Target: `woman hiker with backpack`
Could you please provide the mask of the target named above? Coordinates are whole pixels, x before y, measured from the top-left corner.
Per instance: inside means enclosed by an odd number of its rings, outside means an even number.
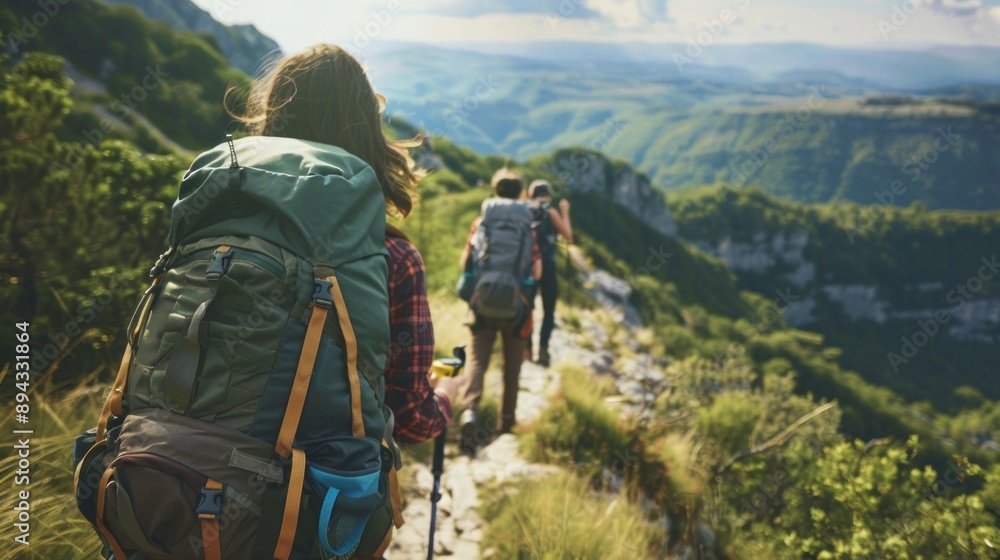
[[[357,60],[336,45],[319,45],[278,61],[270,72],[253,83],[243,113],[236,116],[250,136],[222,144],[198,157],[185,175],[173,211],[170,247],[151,272],[153,284],[137,311],[121,367],[94,433],[82,435],[77,445],[90,444],[89,452],[78,454],[75,484],[80,511],[95,525],[114,557],[255,558],[381,557],[401,519],[394,464],[399,465],[392,441],[417,442],[437,436],[447,426],[462,377],[430,379],[434,342],[422,258],[403,233],[385,223],[385,214],[404,217],[413,209],[411,193],[421,178],[405,151],[414,144],[385,138],[380,115],[384,105]]]
[[[386,100],[372,88],[362,65],[351,55],[336,45],[320,44],[281,61],[272,73],[254,85],[246,113],[238,118],[252,134],[303,139],[341,147],[370,165],[385,197],[386,214],[404,219],[413,209],[412,193],[424,173],[414,167],[406,149],[421,146],[421,141],[394,141],[383,136],[381,115]],[[390,346],[385,369],[385,403],[394,413],[394,438],[403,443],[418,443],[436,437],[451,420],[451,409],[465,380],[462,376],[451,378],[429,377],[434,354],[435,340],[426,287],[424,263],[418,251],[401,230],[386,224],[385,244],[388,256]]]
[[[525,201],[521,200],[524,185],[521,175],[503,167],[495,173],[490,182],[495,196],[483,202],[482,212],[472,223],[460,264],[466,275],[475,278],[475,284],[467,295],[473,319],[470,325],[471,339],[467,369],[469,380],[461,401],[465,409],[461,415],[462,451],[470,455],[487,437],[477,437],[478,409],[482,394],[485,374],[497,335],[502,337],[503,373],[503,393],[500,415],[495,429],[501,434],[510,432],[514,425],[520,372],[528,339],[532,331],[532,303],[535,292],[535,284],[542,274],[541,256],[532,226],[533,216]]]
[[[529,188],[529,195],[535,215],[535,229],[542,260],[542,275],[538,285],[542,301],[543,318],[540,326],[538,358],[535,362],[544,367],[549,367],[551,360],[548,348],[555,321],[554,313],[558,294],[558,285],[556,261],[556,235],[560,235],[571,245],[573,236],[570,218],[570,202],[565,199],[561,200],[558,209],[551,207],[552,198],[551,186],[547,181],[539,179],[532,182]],[[532,340],[528,336],[526,357],[530,360],[532,351]]]
[[[387,215],[405,218],[413,208],[412,193],[423,174],[414,167],[406,149],[419,146],[419,141],[394,141],[383,136],[381,113],[384,109],[385,99],[373,90],[364,69],[354,57],[338,46],[324,43],[283,60],[272,73],[254,85],[246,113],[239,118],[252,134],[296,138],[341,147],[370,165],[384,195]],[[418,443],[438,436],[451,420],[452,405],[465,381],[463,376],[449,378],[429,376],[434,355],[435,340],[426,287],[424,263],[417,249],[399,229],[386,224],[385,247],[388,253],[388,277],[390,344],[384,373],[385,385],[384,401],[394,414],[393,436],[402,443]]]

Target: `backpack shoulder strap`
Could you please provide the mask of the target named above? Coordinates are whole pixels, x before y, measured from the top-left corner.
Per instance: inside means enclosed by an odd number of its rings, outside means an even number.
[[[105,436],[107,425],[111,416],[121,417],[123,413],[123,403],[124,391],[128,381],[128,372],[132,365],[133,347],[137,345],[139,336],[152,309],[152,301],[162,278],[162,270],[155,276],[150,286],[144,294],[134,314],[133,319],[127,334],[125,351],[111,391],[106,399],[98,421],[96,438],[99,442]]]

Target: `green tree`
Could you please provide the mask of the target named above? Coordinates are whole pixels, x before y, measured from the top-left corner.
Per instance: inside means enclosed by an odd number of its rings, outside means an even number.
[[[112,367],[123,349],[123,341],[118,335],[127,322],[143,288],[144,272],[161,249],[168,227],[170,206],[184,162],[173,156],[150,156],[123,141],[105,141],[98,145],[60,141],[57,136],[61,122],[70,109],[72,82],[63,75],[61,58],[41,53],[28,53],[14,68],[2,67],[0,83],[0,221],[4,226],[0,247],[0,298],[14,303],[3,311],[2,320],[9,324],[16,320],[32,322],[34,368],[42,372],[52,371],[62,362],[61,373],[68,378]]]

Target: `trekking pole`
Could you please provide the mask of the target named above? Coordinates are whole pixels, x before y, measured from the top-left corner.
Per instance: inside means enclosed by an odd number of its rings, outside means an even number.
[[[574,269],[571,252],[572,244],[571,240],[563,238],[566,243],[566,269],[567,277],[572,278]],[[568,201],[568,194],[563,198]],[[561,208],[560,210],[560,215],[562,216]]]
[[[440,490],[446,441],[447,427],[445,427],[435,441],[432,469],[434,479],[433,488],[430,498],[431,504],[431,516],[429,533],[428,560],[433,560],[438,503],[442,496]],[[455,357],[441,360],[435,360],[431,369],[438,375],[444,377],[453,377],[458,375],[464,366],[465,360],[465,350],[464,346],[455,347],[453,352]]]
[[[443,467],[447,428],[446,427],[436,439],[434,449],[432,472],[434,479],[433,489],[430,497],[431,503],[431,519],[430,523],[428,553],[427,560],[433,560],[435,538],[436,522],[438,503],[442,496],[440,491],[441,477],[443,473]]]
[[[571,251],[572,243],[567,240],[566,243],[566,264],[567,276],[571,278],[574,270],[572,260]]]

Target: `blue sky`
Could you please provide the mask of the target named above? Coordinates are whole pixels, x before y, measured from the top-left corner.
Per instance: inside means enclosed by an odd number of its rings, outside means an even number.
[[[318,42],[336,42],[358,51],[373,41],[410,41],[435,43],[476,42],[500,43],[539,40],[567,40],[609,42],[685,42],[712,33],[712,42],[723,44],[807,42],[829,45],[887,48],[922,48],[938,45],[1000,46],[1000,0],[506,0],[357,0],[353,1],[305,0],[283,0],[279,6],[272,0],[193,0],[224,23],[251,23],[276,40],[287,53]]]

